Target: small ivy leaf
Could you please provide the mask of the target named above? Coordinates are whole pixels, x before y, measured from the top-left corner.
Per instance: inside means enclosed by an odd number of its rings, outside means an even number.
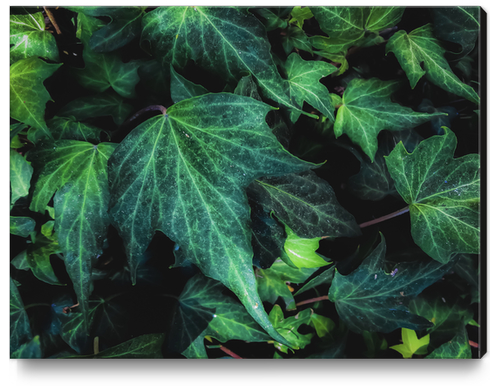
[[[317,268],[293,268],[280,259],[277,259],[271,267],[266,269],[260,269],[256,272],[258,292],[261,299],[274,305],[280,296],[284,301],[286,305],[286,310],[293,310],[297,308],[291,291],[291,288],[288,283],[300,284],[307,280],[312,275],[316,272]]]
[[[25,157],[21,155],[15,150],[11,149],[10,152],[10,180],[11,196],[10,205],[11,209],[19,198],[27,196],[29,192],[30,186],[30,181],[33,173],[33,169],[29,162],[26,161]]]
[[[72,117],[64,117],[56,116],[46,122],[55,140],[66,139],[90,142],[94,144],[100,143],[100,138],[102,130],[90,124],[79,122]],[[44,138],[36,138],[35,143],[36,141]]]
[[[299,238],[286,224],[285,226],[287,237],[284,246],[289,262],[298,268],[319,268],[331,264],[331,262],[326,261],[324,258],[315,252],[319,247],[320,237],[314,238]]]
[[[299,327],[303,324],[309,325],[311,321],[311,317],[313,314],[313,310],[309,309],[304,310],[293,316],[284,319],[284,315],[279,305],[274,305],[274,306],[269,314],[269,319],[276,330],[288,341],[290,346],[295,350],[302,349],[311,342],[314,333],[304,334],[298,332]],[[281,352],[286,353],[291,349],[280,342],[274,342],[274,347]]]
[[[321,61],[304,61],[296,52],[289,55],[285,65],[287,74],[287,82],[290,98],[297,105],[302,106],[305,101],[317,109],[331,121],[335,121],[334,112],[329,91],[319,80],[337,71],[336,67],[328,63]],[[300,113],[294,109],[291,113],[291,119],[294,123],[299,117]]]
[[[53,285],[66,285],[60,282],[53,270],[50,260],[50,256],[56,254],[63,252],[55,238],[51,239],[46,237],[42,234],[38,234],[36,237],[35,242],[28,245],[26,259],[29,267],[36,278],[46,283]]]
[[[430,340],[430,335],[428,334],[418,340],[416,332],[410,329],[402,328],[402,338],[403,344],[392,346],[389,348],[399,352],[406,359],[412,358],[413,354],[422,355],[428,353],[427,348],[429,344]]]
[[[429,359],[472,359],[471,349],[468,338],[467,332],[464,324],[461,324],[459,331],[451,340],[443,344],[429,354],[424,358]]]
[[[386,242],[381,234],[381,242],[356,270],[345,276],[335,272],[334,278],[328,294],[329,298],[335,305],[340,317],[353,332],[360,333],[364,330],[372,332],[382,332],[387,333],[401,327],[416,330],[431,327],[432,323],[417,315],[408,312],[408,302],[429,286],[443,277],[453,266],[452,261],[447,264],[441,264],[435,261],[400,263],[392,273],[386,273],[384,269],[384,258],[386,250]]]
[[[171,65],[170,72],[170,81],[171,97],[174,103],[177,103],[183,100],[197,96],[203,95],[209,93],[203,86],[197,85],[186,79],[181,75],[176,72]]]
[[[49,138],[51,135],[44,119],[45,104],[52,99],[44,86],[43,81],[52,75],[62,64],[50,64],[37,57],[33,57],[20,60],[10,66],[10,116],[15,119],[45,132]]]
[[[42,213],[47,209],[47,205],[54,193],[55,228],[61,248],[63,252],[66,269],[73,283],[75,292],[82,312],[88,318],[88,299],[91,292],[91,268],[96,257],[102,253],[102,245],[109,223],[109,219],[107,211],[109,202],[109,193],[107,177],[107,160],[117,145],[112,143],[102,143],[95,145],[86,142],[67,140],[60,140],[54,142],[48,141],[29,151],[28,158],[33,164],[37,182],[34,189],[30,209]],[[85,319],[87,328],[89,320]]]
[[[21,252],[10,261],[10,264],[19,270],[24,270],[26,271],[30,269],[28,264],[27,261],[27,250],[25,250]]]
[[[30,233],[34,231],[36,223],[34,219],[27,217],[10,216],[10,234],[26,238],[30,235]]]
[[[42,358],[42,353],[39,334],[33,338],[33,339],[19,347],[19,348],[10,355],[10,359],[35,359]]]
[[[334,336],[332,334],[336,326],[334,321],[331,319],[322,315],[317,314],[313,314],[311,317],[310,324],[314,327],[316,332],[319,337],[323,339],[332,341]]]
[[[433,136],[421,142],[412,153],[408,153],[403,144],[399,143],[386,159],[389,172],[395,182],[395,186],[402,197],[410,206],[412,236],[415,242],[426,253],[434,259],[443,263],[448,262],[455,253],[478,253],[480,242],[479,215],[480,191],[480,156],[473,153],[456,159],[453,158],[457,143],[456,137],[452,131],[445,128],[445,136]]]
[[[104,116],[111,116],[118,127],[123,123],[133,110],[133,107],[129,104],[125,103],[123,98],[112,90],[108,90],[104,92],[96,95],[81,97],[74,100],[65,105],[57,114],[59,117],[73,117],[78,121],[83,121],[92,118]]]
[[[411,87],[414,88],[422,76],[426,75],[427,79],[434,84],[446,91],[465,98],[477,104],[480,102],[480,98],[474,89],[460,80],[453,72],[444,56],[445,50],[433,35],[433,29],[431,23],[410,32],[409,34],[402,30],[395,33],[389,40],[386,46],[386,53],[393,52],[397,58],[402,68],[405,72],[410,82]],[[423,67],[420,66],[423,61]]]
[[[59,56],[58,49],[54,36],[46,30],[43,13],[38,11],[37,13],[21,15],[10,15],[10,64],[22,59],[33,57],[41,57],[55,62],[59,62]]]
[[[290,24],[294,24],[298,26],[298,27],[302,29],[304,24],[304,21],[313,18],[314,16],[309,7],[308,7],[297,6],[292,9],[291,14],[291,18],[289,21]]]
[[[433,16],[434,32],[437,38],[459,44],[462,50],[456,54],[464,56],[470,53],[474,48],[479,35],[481,26],[480,21],[480,7],[448,7],[440,8],[439,7],[430,9]]]
[[[275,216],[285,224],[290,227],[295,234],[302,238],[329,237],[353,237],[360,234],[360,230],[353,216],[340,206],[330,185],[324,180],[316,176],[315,172],[310,171],[297,174],[291,174],[280,177],[264,177],[255,181],[247,187],[247,193],[250,199],[259,204],[267,211],[273,211]]]
[[[106,7],[86,6],[82,7],[72,6],[66,8],[72,11],[82,13],[88,16],[95,17],[107,16],[112,20],[107,25],[103,24],[90,35],[89,40],[89,48],[95,52],[108,52],[113,51],[127,44],[137,37],[141,31],[141,21],[147,7],[140,7],[136,6],[128,7]]]
[[[270,338],[249,314],[243,305],[225,293],[225,287],[217,281],[207,278],[200,273],[189,280],[184,291],[185,295],[182,299],[187,302],[191,298],[195,299],[197,304],[207,310],[213,310],[211,317],[198,337],[194,339],[186,349],[181,354],[188,358],[207,358],[204,342],[204,337],[211,337],[222,343],[232,340],[241,340],[249,342],[265,342],[270,340]],[[189,323],[193,320],[189,318]]]
[[[303,50],[312,54],[312,47],[307,35],[300,27],[291,26],[285,30],[285,35],[281,39],[282,44],[285,52],[288,56],[292,52],[295,47],[299,50]]]
[[[23,344],[28,342],[33,338],[28,316],[25,310],[22,299],[17,287],[12,278],[10,278],[10,354],[11,354],[20,348]]]
[[[429,114],[416,112],[409,108],[390,101],[391,94],[401,85],[396,81],[382,81],[376,78],[369,79],[354,79],[350,81],[342,97],[342,104],[338,110],[334,127],[335,137],[340,137],[344,132],[356,145],[357,143],[373,162],[378,146],[377,136],[381,130],[399,131],[416,127],[436,117],[446,115],[442,113]]]
[[[285,29],[287,26],[287,19],[291,12],[294,7],[270,7],[268,8],[251,8],[251,11],[255,14],[259,15],[267,31],[271,31],[277,29]]]

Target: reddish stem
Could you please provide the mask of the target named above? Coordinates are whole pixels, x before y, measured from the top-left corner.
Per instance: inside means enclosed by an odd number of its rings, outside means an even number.
[[[479,346],[479,344],[470,340],[469,339],[469,344],[471,347],[478,348]]]
[[[127,120],[128,123],[132,121],[144,113],[150,111],[161,111],[163,116],[164,114],[165,116],[167,108],[161,105],[151,105],[142,109],[135,113],[132,117]]]
[[[384,221],[400,215],[409,212],[409,206],[406,207],[401,209],[397,211],[392,213],[373,220],[360,224],[359,225],[360,228],[362,228],[370,226]]]
[[[328,295],[324,295],[319,297],[313,298],[296,303],[296,306],[299,306],[307,304],[316,302],[318,301],[327,300],[329,299]]]
[[[244,359],[227,348],[221,345],[220,344],[220,349],[224,352],[229,355],[233,358],[238,359]]]

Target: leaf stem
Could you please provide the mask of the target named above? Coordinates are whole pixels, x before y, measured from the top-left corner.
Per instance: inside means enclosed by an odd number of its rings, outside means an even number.
[[[238,359],[243,359],[243,358],[233,352],[224,346],[220,345],[220,349],[224,352],[229,355],[233,358]]]
[[[39,306],[46,306],[51,307],[51,304],[45,303],[33,303],[31,304],[30,304],[24,307],[24,310],[27,310],[29,308]]]
[[[360,224],[359,225],[360,228],[364,228],[392,218],[408,212],[409,212],[409,205],[405,207],[392,213],[367,222]]]
[[[58,26],[55,19],[53,14],[52,13],[47,7],[43,7],[48,17],[51,22],[51,23],[54,27],[58,35],[60,35],[62,34],[61,31]]]
[[[150,111],[161,111],[163,116],[164,114],[165,116],[167,108],[161,105],[151,105],[141,109],[130,117],[126,122],[128,123],[134,120],[144,113]]]
[[[323,296],[317,297],[309,299],[296,303],[296,305],[297,307],[303,305],[312,303],[324,300],[329,300],[328,294]]]

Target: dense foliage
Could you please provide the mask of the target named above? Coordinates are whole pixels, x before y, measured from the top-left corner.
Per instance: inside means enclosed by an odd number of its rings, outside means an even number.
[[[12,7],[10,18],[10,165],[11,209],[10,352],[12,358],[146,358],[169,357],[204,358],[232,357],[257,358],[468,358],[481,356],[480,265],[479,46],[480,8],[330,7],[237,8],[231,7],[96,7],[36,8]]]

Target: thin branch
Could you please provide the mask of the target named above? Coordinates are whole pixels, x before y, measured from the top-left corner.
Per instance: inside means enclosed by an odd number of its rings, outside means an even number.
[[[62,34],[51,11],[46,7],[43,7],[48,17],[55,29],[58,35],[60,35]]]
[[[303,305],[312,303],[325,300],[329,300],[329,299],[328,295],[324,295],[319,297],[313,298],[296,303],[296,305],[297,307]]]
[[[51,307],[51,304],[45,303],[33,303],[31,304],[30,304],[24,307],[25,311],[26,310],[32,307],[41,306],[46,306]]]
[[[220,344],[220,349],[224,352],[229,355],[233,358],[238,359],[244,359],[227,348],[221,345]]]
[[[469,344],[470,346],[475,348],[479,348],[479,344],[473,341],[469,340]]]
[[[360,228],[362,228],[370,226],[387,220],[392,218],[403,214],[409,212],[409,206],[406,207],[401,209],[397,211],[392,213],[373,220],[360,224],[359,225]]]

